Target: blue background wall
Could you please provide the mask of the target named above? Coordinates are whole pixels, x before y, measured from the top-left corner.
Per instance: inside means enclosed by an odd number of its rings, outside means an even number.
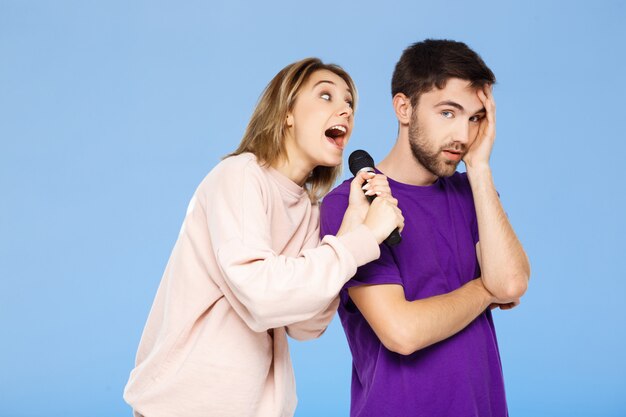
[[[506,209],[533,263],[532,284],[519,309],[495,314],[512,416],[626,416],[626,348],[624,211],[626,188],[621,177],[626,141],[624,130],[626,11],[625,1],[430,2],[409,0],[372,5],[355,1],[278,2],[206,1],[0,1],[0,416],[98,416],[131,415],[121,397],[147,314],[192,193],[203,176],[238,143],[261,90],[282,66],[310,55],[343,65],[354,77],[361,96],[354,132],[346,154],[362,146],[380,160],[395,140],[396,124],[391,108],[389,87],[392,68],[406,45],[429,36],[463,40],[479,52],[497,75],[498,135],[492,161],[496,182]],[[340,325],[335,320],[324,337],[314,342],[291,342],[300,400],[296,416],[347,416],[349,404],[350,356]]]

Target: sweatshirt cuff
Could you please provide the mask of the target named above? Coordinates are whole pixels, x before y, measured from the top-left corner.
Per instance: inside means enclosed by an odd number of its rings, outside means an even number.
[[[365,225],[362,224],[351,231],[336,237],[348,250],[354,257],[355,260],[358,267],[377,259],[380,257],[380,248],[371,230]]]

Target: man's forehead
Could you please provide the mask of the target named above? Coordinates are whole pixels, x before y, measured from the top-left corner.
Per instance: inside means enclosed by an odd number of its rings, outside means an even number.
[[[444,88],[440,89],[436,87],[425,93],[420,97],[420,102],[426,104],[433,106],[442,105],[452,103],[456,103],[463,107],[467,112],[476,112],[482,109],[483,105],[477,94],[479,88],[472,86],[470,81],[456,78],[452,78],[446,81]]]

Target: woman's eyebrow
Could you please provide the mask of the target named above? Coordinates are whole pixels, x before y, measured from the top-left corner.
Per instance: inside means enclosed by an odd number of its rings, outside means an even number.
[[[315,87],[320,84],[323,83],[328,83],[333,85],[337,85],[332,81],[328,80],[321,80],[317,82],[314,86]]]
[[[317,82],[313,87],[314,88],[323,83],[328,83],[333,85],[336,86],[336,83],[330,80],[321,80]],[[350,88],[346,88],[346,91],[350,93],[352,96],[352,91]]]

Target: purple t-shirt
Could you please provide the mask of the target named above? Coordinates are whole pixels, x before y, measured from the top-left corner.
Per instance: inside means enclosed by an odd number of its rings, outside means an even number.
[[[486,310],[463,330],[449,338],[406,356],[387,350],[349,297],[347,287],[369,284],[398,284],[403,286],[406,299],[411,301],[451,292],[480,275],[475,249],[478,238],[477,222],[470,184],[465,174],[456,173],[452,176],[439,179],[431,186],[416,186],[404,184],[389,179],[391,190],[405,218],[402,242],[393,248],[382,245],[380,259],[359,268],[356,274],[341,291],[339,313],[353,357],[351,417],[419,416],[430,417],[508,416],[502,372],[495,331],[490,310]],[[349,181],[346,181],[325,197],[321,207],[321,235],[336,234],[348,204]]]

